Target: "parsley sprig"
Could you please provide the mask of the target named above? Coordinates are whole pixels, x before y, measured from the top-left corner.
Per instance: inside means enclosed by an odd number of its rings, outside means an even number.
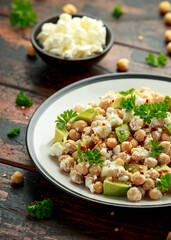
[[[161,180],[158,180],[156,185],[158,189],[163,189],[169,191],[171,188],[171,174],[169,173],[165,173],[167,174],[163,174],[160,179]]]
[[[27,212],[30,214],[37,214],[38,219],[43,219],[51,216],[52,214],[52,209],[53,203],[51,199],[49,198],[50,199],[45,199],[42,201],[35,201],[35,204],[32,206],[27,206]]]
[[[10,13],[10,21],[12,26],[20,25],[21,28],[25,28],[29,26],[31,26],[35,24],[37,20],[37,16],[35,12],[32,9],[32,5],[29,1],[23,0],[16,0],[11,3],[11,5],[13,10]]]
[[[118,2],[118,4],[116,4],[112,12],[112,16],[116,18],[117,18],[122,14],[124,13],[121,8],[121,6]]]
[[[31,106],[33,103],[26,94],[25,96],[23,91],[19,91],[21,92],[17,95],[16,102],[16,104],[20,106]]]
[[[158,57],[156,57],[151,53],[150,52],[146,58],[145,57],[145,62],[148,64],[153,65],[151,66],[157,67],[166,65],[167,61],[167,57],[164,55],[166,54],[160,53]]]
[[[130,96],[132,97],[126,99],[123,103],[122,107],[127,110],[126,111],[126,112],[130,112],[130,111],[135,109],[136,105],[135,107],[135,98],[136,100],[135,94],[134,96]]]
[[[151,146],[150,154],[153,158],[157,158],[160,153],[164,151],[164,147],[163,146],[159,146],[160,142],[157,140],[152,141],[152,140],[147,144]]]
[[[59,115],[61,116],[57,116],[57,120],[54,122],[57,122],[57,127],[61,129],[65,127],[65,126],[68,122],[68,121],[74,117],[75,117],[79,114],[76,112],[75,113],[72,109],[70,110],[65,111],[61,114]]]
[[[135,90],[135,88],[132,88],[126,91],[119,91],[120,94],[124,96],[128,96],[126,95],[133,93]]]
[[[82,151],[81,150],[82,154],[81,160],[83,160],[88,163],[91,164],[100,164],[98,165],[103,166],[103,162],[104,162],[102,159],[101,155],[100,157],[100,152],[96,149],[91,150],[89,149],[84,150],[86,151]]]
[[[18,136],[20,131],[20,128],[14,128],[6,133],[8,134],[6,135],[11,136]]]

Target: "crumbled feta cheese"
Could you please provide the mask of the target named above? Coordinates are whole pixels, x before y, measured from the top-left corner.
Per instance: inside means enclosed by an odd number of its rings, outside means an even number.
[[[55,142],[57,143],[53,144],[51,148],[50,147],[50,152],[48,153],[52,156],[61,156],[63,152],[64,148],[59,142]]]
[[[114,155],[118,156],[121,150],[121,149],[120,145],[117,145],[117,146],[113,148]]]
[[[112,155],[112,151],[107,151],[107,148],[103,148],[100,150],[100,154],[103,156],[105,156],[108,160]]]
[[[122,124],[123,122],[124,121],[120,118],[119,118],[117,114],[113,113],[112,113],[108,116],[107,121],[111,124],[112,128],[114,126],[118,126]]]
[[[100,137],[105,138],[109,135],[112,130],[112,128],[110,124],[105,121],[99,121],[100,125],[96,126],[98,127],[93,127],[93,129],[94,133],[98,134]]]

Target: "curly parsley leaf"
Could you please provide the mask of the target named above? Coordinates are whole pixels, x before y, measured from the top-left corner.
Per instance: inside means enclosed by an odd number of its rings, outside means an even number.
[[[81,149],[82,156],[81,159],[90,164],[97,164],[101,166],[103,166],[103,164],[104,160],[103,162],[101,155],[100,157],[100,152],[96,149],[91,150],[89,149],[85,149],[83,146]]]
[[[30,214],[37,214],[38,219],[43,219],[51,216],[52,214],[52,209],[53,203],[51,199],[49,198],[50,199],[45,199],[42,201],[35,201],[35,204],[32,206],[27,206],[27,212]]]
[[[145,57],[145,62],[148,64],[153,65],[151,66],[157,67],[166,65],[167,61],[167,57],[162,53],[160,53],[158,57],[156,57],[151,53],[150,52],[146,58]]]
[[[124,96],[128,96],[126,95],[133,93],[135,90],[135,88],[132,88],[126,91],[120,91],[119,93]]]
[[[169,191],[171,188],[171,174],[169,173],[165,173],[167,174],[163,174],[160,179],[161,180],[158,180],[156,185],[158,189],[163,189]]]
[[[13,129],[9,131],[8,131],[7,135],[10,136],[18,136],[20,131],[20,128],[15,128]]]
[[[118,4],[116,4],[113,10],[112,15],[113,17],[117,18],[122,14],[124,13],[121,8],[121,6],[118,2]]]
[[[136,99],[135,95],[133,96],[130,97],[132,98],[127,98],[123,103],[122,108],[126,109],[126,112],[130,112],[132,109],[133,111],[136,106],[135,105],[135,99]]]
[[[19,91],[21,92],[17,95],[16,102],[16,104],[20,106],[31,106],[33,103],[26,94],[25,96],[23,91]]]
[[[150,155],[152,156],[150,157],[157,158],[160,153],[164,151],[164,147],[163,146],[159,146],[160,142],[157,140],[152,141],[152,140],[147,144],[151,146]]]
[[[61,114],[59,115],[61,116],[57,116],[57,120],[54,122],[57,122],[57,127],[61,129],[65,127],[65,126],[68,122],[68,121],[74,117],[75,117],[79,114],[76,112],[75,113],[72,109],[70,110],[65,111]]]
[[[159,103],[149,104],[145,103],[141,105],[134,108],[134,115],[139,116],[142,120],[143,118],[145,123],[149,124],[151,123],[151,119],[155,118],[157,119],[166,118],[167,116],[167,112],[169,108],[168,104],[165,103],[165,102],[161,102]]]
[[[37,20],[37,16],[35,12],[32,9],[32,5],[29,1],[23,0],[16,0],[11,3],[12,9],[12,11],[10,13],[10,21],[12,26],[20,25],[21,28],[25,28],[29,26],[31,26],[35,24]]]

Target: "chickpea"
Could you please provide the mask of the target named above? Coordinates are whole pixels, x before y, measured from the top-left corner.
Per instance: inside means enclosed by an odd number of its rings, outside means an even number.
[[[78,159],[77,151],[76,151],[72,153],[72,156],[75,161],[79,160]]]
[[[86,175],[88,172],[89,163],[88,165],[86,162],[82,162],[80,163],[76,166],[76,170],[82,174],[82,175]]]
[[[133,174],[132,177],[132,182],[136,185],[142,185],[145,181],[145,176],[141,174],[138,172],[137,172]]]
[[[170,162],[171,161],[169,156],[168,155],[164,153],[160,153],[158,156],[158,159],[159,163],[168,165]]]
[[[64,142],[65,153],[70,153],[71,154],[76,151],[77,148],[76,143],[75,141],[71,140],[66,140],[68,141]]]
[[[168,154],[171,148],[171,143],[168,141],[163,141],[158,145],[161,146],[164,148],[163,152],[167,154]]]
[[[144,122],[143,121],[143,120],[137,117],[134,117],[130,122],[130,127],[132,131],[134,131],[138,130],[143,127]]]
[[[152,189],[150,189],[149,194],[150,199],[155,200],[161,199],[162,195],[161,191],[156,188]]]
[[[144,165],[145,165],[149,168],[154,168],[158,163],[158,162],[155,158],[149,157],[147,158],[145,158]]]
[[[23,172],[22,174],[20,171],[16,171],[11,177],[11,181],[16,184],[21,184],[24,180]]]
[[[106,115],[106,111],[103,109],[99,107],[95,108],[97,109],[100,115],[105,116]]]
[[[97,103],[93,103],[91,102],[87,104],[89,105],[93,108],[96,108],[97,107]]]
[[[171,141],[171,135],[170,135],[167,133],[163,133],[161,137],[162,140],[165,141]]]
[[[75,141],[76,141],[81,138],[81,134],[74,129],[71,129],[69,132],[69,138]]]
[[[162,133],[158,131],[152,131],[151,135],[152,135],[153,140],[158,140],[159,141],[161,137],[161,135]]]
[[[74,108],[73,110],[78,113],[82,113],[84,110],[84,106],[80,104],[77,104]]]
[[[165,14],[164,19],[165,23],[169,25],[171,25],[171,12],[169,12]]]
[[[124,117],[124,115],[121,109],[115,109],[115,113],[117,114],[119,118],[123,119]]]
[[[167,239],[165,240],[171,240],[171,232],[169,232],[167,236]]]
[[[128,70],[129,60],[124,58],[120,59],[117,63],[117,67],[119,71],[127,71]]]
[[[106,144],[108,148],[114,148],[117,144],[117,139],[115,138],[108,138]]]
[[[159,173],[155,170],[153,169],[149,169],[151,170],[146,171],[146,175],[147,177],[152,179],[155,180],[159,177]]]
[[[99,104],[99,107],[105,110],[111,105],[111,101],[105,100],[106,99],[102,100]]]
[[[29,42],[29,44],[27,46],[27,54],[32,57],[36,56],[36,52],[31,42]]]
[[[116,138],[117,136],[115,132],[111,132],[108,136],[108,138]]]
[[[142,129],[138,129],[140,130],[137,130],[134,134],[135,139],[139,142],[143,142],[146,135],[146,132]]]
[[[65,126],[66,130],[69,131],[71,130],[72,126],[72,124],[68,122]]]
[[[86,135],[82,137],[82,141],[83,145],[87,148],[90,148],[94,146],[94,143],[89,135]]]
[[[92,130],[91,127],[85,127],[83,130],[82,134],[87,135],[91,135],[92,134]]]
[[[131,139],[130,142],[131,143],[133,148],[136,148],[138,145],[138,141],[135,139]]]
[[[94,184],[94,192],[98,194],[102,193],[103,191],[103,186],[102,182],[98,181]]]
[[[146,191],[147,191],[156,187],[155,186],[154,180],[150,179],[152,178],[147,178],[144,183],[143,185],[143,189]]]
[[[97,127],[98,126],[98,122],[97,121],[93,121],[91,124],[91,128]]]
[[[59,164],[62,160],[63,160],[71,156],[69,155],[61,155],[58,159]]]
[[[84,128],[88,126],[87,122],[86,122],[83,120],[79,120],[77,121],[73,124],[73,128],[79,132],[82,132]]]
[[[167,1],[162,1],[159,5],[159,9],[160,13],[165,14],[169,12],[171,8],[171,6],[169,2]]]
[[[171,42],[171,30],[167,30],[164,35],[165,41],[167,42]]]
[[[127,197],[130,201],[135,202],[137,202],[141,200],[142,198],[142,194],[138,188],[137,187],[133,187],[129,189],[127,193]]]
[[[93,175],[99,176],[101,174],[101,170],[102,170],[100,166],[100,165],[97,164],[93,164],[89,169],[89,173]]]
[[[171,54],[171,42],[169,42],[166,47],[167,52],[170,54]]]
[[[118,157],[121,158],[124,162],[125,163],[129,163],[131,160],[131,156],[126,152],[123,152],[119,153]]]
[[[74,14],[78,13],[77,12],[77,8],[72,4],[67,4],[65,5],[64,5],[62,9],[63,13]]]
[[[83,177],[81,173],[76,170],[72,170],[74,171],[71,171],[70,176],[70,181],[74,183],[81,184],[83,183]]]
[[[74,159],[72,157],[68,157],[64,159],[60,162],[59,167],[60,165],[60,170],[64,171],[65,172],[70,172],[71,170],[74,166]]]
[[[91,137],[92,141],[96,144],[100,141],[100,136],[96,134],[92,134]]]
[[[132,148],[131,151],[131,155],[132,153],[131,157],[133,161],[138,161],[144,159],[144,153],[142,149],[140,148]]]
[[[121,149],[124,153],[124,151],[129,152],[130,152],[133,147],[131,142],[125,141],[126,142],[122,142],[121,145]]]

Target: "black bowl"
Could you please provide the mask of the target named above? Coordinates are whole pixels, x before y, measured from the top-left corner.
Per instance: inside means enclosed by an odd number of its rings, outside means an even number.
[[[54,15],[56,16],[51,16],[44,19],[40,22],[36,24],[32,31],[31,36],[31,41],[37,53],[48,65],[64,70],[80,71],[85,70],[90,68],[98,62],[105,56],[112,46],[114,41],[113,33],[111,29],[107,24],[103,22],[105,27],[106,27],[106,45],[103,51],[100,53],[87,57],[80,58],[76,58],[70,59],[72,58],[66,58],[55,55],[52,54],[44,51],[36,39],[37,36],[41,30],[42,25],[45,23],[56,23],[59,19],[59,15]],[[72,14],[73,17],[82,17],[85,15],[77,14]],[[87,16],[96,19],[98,19],[91,16]]]

